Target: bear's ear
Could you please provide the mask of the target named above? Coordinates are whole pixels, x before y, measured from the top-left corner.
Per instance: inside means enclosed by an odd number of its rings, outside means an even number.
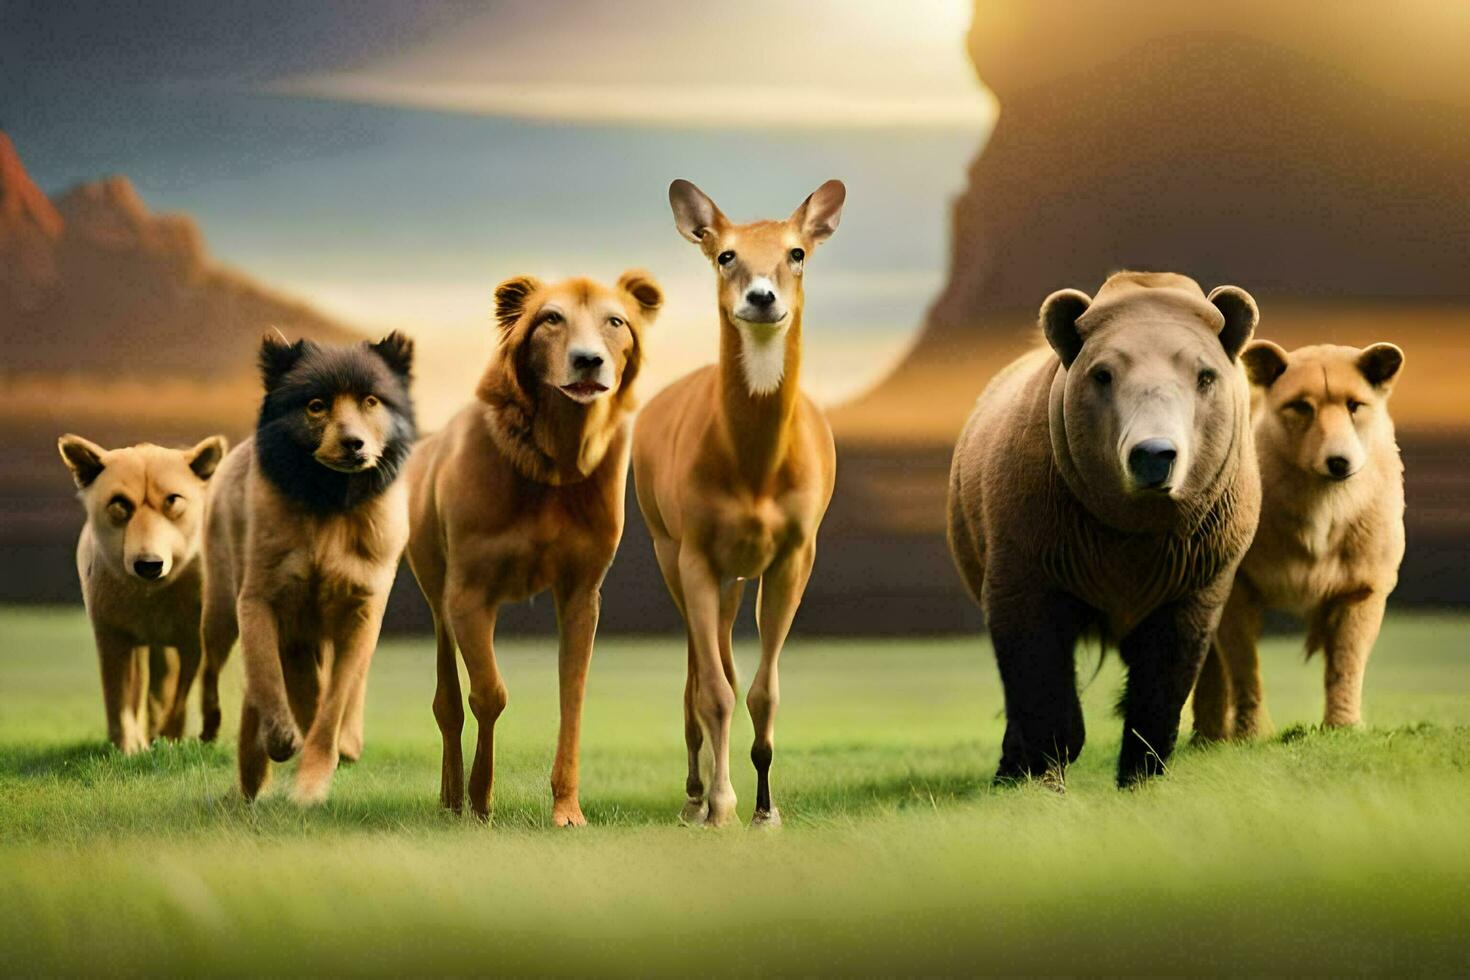
[[[1239,356],[1245,368],[1248,379],[1253,384],[1263,388],[1269,388],[1285,371],[1288,365],[1288,353],[1282,348],[1269,340],[1261,340],[1248,344]]]
[[[1081,350],[1083,340],[1077,326],[1077,320],[1091,306],[1092,298],[1076,289],[1064,289],[1053,293],[1046,298],[1041,307],[1039,317],[1041,327],[1048,343],[1058,355],[1064,367],[1069,367]]]
[[[728,221],[712,200],[691,182],[683,179],[676,179],[670,185],[668,195],[679,233],[689,241],[700,245],[712,232],[717,234],[727,226]]]
[[[1226,285],[1218,287],[1209,294],[1208,299],[1224,315],[1224,324],[1219,334],[1219,339],[1230,360],[1234,361],[1251,338],[1259,320],[1259,313],[1256,303],[1248,293],[1238,287]]]
[[[370,349],[382,359],[395,374],[402,378],[408,378],[411,373],[414,350],[413,341],[399,331],[394,331],[378,342],[370,345]]]
[[[214,435],[203,440],[184,454],[190,468],[199,479],[207,481],[212,476],[228,450],[228,440],[222,435]]]
[[[264,385],[267,391],[273,390],[290,370],[294,367],[307,350],[307,341],[301,339],[293,343],[288,343],[278,329],[263,336],[258,361]]]
[[[528,298],[542,286],[538,279],[528,276],[520,276],[501,283],[495,290],[495,314],[502,331],[507,333],[517,323],[524,312]]]
[[[1404,354],[1400,348],[1391,343],[1381,342],[1370,346],[1363,351],[1357,361],[1357,366],[1367,380],[1375,387],[1387,392],[1392,388],[1404,361]]]
[[[652,323],[663,303],[663,294],[661,289],[648,273],[641,270],[629,270],[620,277],[617,284],[619,289],[631,297],[638,306],[644,324]]]
[[[835,232],[839,224],[846,193],[845,185],[840,180],[832,179],[825,182],[815,191],[794,211],[789,220],[813,247],[823,242]]]
[[[104,468],[103,458],[107,452],[103,448],[82,437],[67,433],[58,439],[58,449],[78,488],[84,489],[92,484]]]

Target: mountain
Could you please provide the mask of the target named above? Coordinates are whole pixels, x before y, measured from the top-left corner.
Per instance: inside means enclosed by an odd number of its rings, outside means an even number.
[[[235,377],[252,372],[261,333],[274,326],[290,337],[304,336],[325,341],[357,340],[357,333],[212,261],[197,225],[182,215],[152,215],[126,177],[112,177],[72,188],[52,202],[30,179],[9,137],[0,132],[0,361],[6,374],[66,374],[157,377],[161,375],[203,380]]]

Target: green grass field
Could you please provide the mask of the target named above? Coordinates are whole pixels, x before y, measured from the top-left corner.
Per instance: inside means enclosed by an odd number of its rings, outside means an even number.
[[[982,640],[820,641],[795,635],[785,653],[774,784],[784,829],[714,831],[682,827],[682,639],[604,639],[593,666],[585,722],[582,801],[591,825],[578,831],[551,828],[548,778],[556,723],[554,641],[503,636],[502,663],[512,697],[500,727],[495,810],[491,827],[437,811],[438,737],[429,708],[434,680],[429,640],[385,641],[372,668],[364,760],[339,772],[329,805],[303,813],[275,792],[252,807],[232,798],[233,732],[240,683],[238,653],[227,674],[226,739],[215,747],[188,741],[125,760],[105,745],[95,655],[80,611],[0,612],[0,974],[334,973],[1105,973],[1466,973],[1470,962],[1470,618],[1398,615],[1387,623],[1368,676],[1365,732],[1318,732],[1321,662],[1303,663],[1297,638],[1273,639],[1265,649],[1269,705],[1283,734],[1257,745],[1180,750],[1168,776],[1136,792],[1118,793],[1110,781],[1120,729],[1111,712],[1120,677],[1111,658],[1084,692],[1091,738],[1063,797],[1040,787],[990,788],[1003,725],[994,663]],[[753,799],[748,717],[736,720],[735,766],[744,819]],[[750,676],[752,642],[736,657]]]

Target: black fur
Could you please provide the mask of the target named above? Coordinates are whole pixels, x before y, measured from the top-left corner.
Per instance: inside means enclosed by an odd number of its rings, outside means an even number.
[[[386,490],[396,479],[417,435],[410,389],[413,342],[396,331],[376,344],[365,343],[348,347],[319,345],[306,339],[287,344],[266,337],[260,352],[260,366],[266,389],[255,435],[255,457],[265,477],[285,496],[316,513],[334,513],[352,509]],[[362,473],[346,474],[329,469],[314,458],[318,438],[306,418],[305,407],[314,397],[330,401],[338,394],[375,395],[392,415],[393,423],[378,465]]]

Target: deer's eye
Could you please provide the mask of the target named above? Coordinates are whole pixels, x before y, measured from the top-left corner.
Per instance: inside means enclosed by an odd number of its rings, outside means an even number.
[[[718,255],[717,259],[718,265],[725,266],[734,260],[735,256],[734,252],[730,250],[726,250]]]
[[[1098,368],[1092,372],[1091,378],[1098,386],[1106,388],[1111,385],[1113,378],[1111,371],[1105,368]]]
[[[1204,369],[1199,372],[1197,380],[1197,384],[1200,391],[1205,391],[1212,387],[1219,377],[1214,370],[1208,369]]]
[[[625,321],[621,318],[617,316],[611,316],[608,321],[611,326],[615,328],[620,328],[626,325]]]
[[[800,263],[804,260],[805,254],[804,249],[798,247],[790,250],[790,257],[793,262]]]
[[[306,409],[307,413],[312,416],[320,416],[325,414],[327,410],[327,403],[322,398],[314,398],[308,402]]]

